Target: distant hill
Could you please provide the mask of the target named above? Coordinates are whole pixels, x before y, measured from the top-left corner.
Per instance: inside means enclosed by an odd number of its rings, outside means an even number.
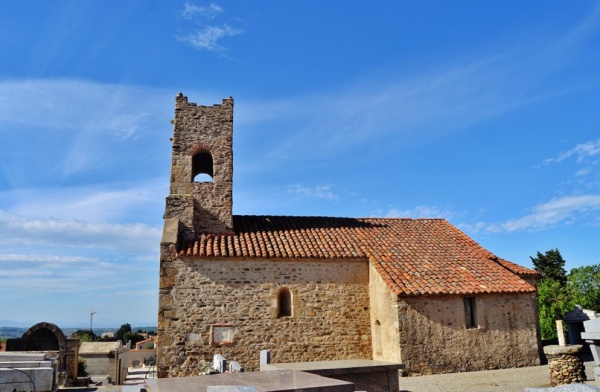
[[[33,325],[35,325],[27,322],[16,322],[8,320],[0,320],[0,329],[3,327],[27,327],[27,328]]]
[[[157,326],[141,326],[143,327],[132,326],[132,331],[134,332],[138,332],[136,331],[140,330],[147,332],[152,331],[156,332],[157,330]]]
[[[4,339],[19,338],[32,326],[37,323],[31,323],[15,322],[7,320],[0,320],[0,338]],[[89,325],[76,327],[68,324],[64,326],[57,324],[59,327],[67,337],[78,330],[82,330],[89,329]],[[112,327],[94,326],[93,329],[95,334],[99,336],[103,333],[107,331],[115,332],[120,326],[120,325]],[[132,331],[137,332],[138,330],[147,331],[157,331],[157,326],[132,326]]]
[[[0,338],[2,339],[6,339],[19,338],[25,333],[28,328],[22,327],[0,327]]]

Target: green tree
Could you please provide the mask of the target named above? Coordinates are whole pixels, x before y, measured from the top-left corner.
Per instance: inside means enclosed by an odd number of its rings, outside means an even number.
[[[597,311],[600,310],[600,265],[591,265],[571,269],[568,276],[568,284],[570,291],[570,295],[573,303],[580,305],[584,308]]]
[[[536,271],[540,272],[542,279],[550,279],[559,282],[561,286],[566,285],[567,279],[566,269],[564,269],[565,261],[562,257],[558,249],[551,249],[542,254],[538,250],[536,258],[530,256]]]
[[[125,334],[124,339],[123,341],[126,343],[129,341],[131,341],[131,345],[134,349],[135,348],[135,344],[141,341],[145,340],[145,338],[141,335],[137,333],[132,333],[130,332]]]
[[[565,262],[558,249],[551,249],[542,254],[538,251],[536,257],[530,257],[534,265],[534,269],[541,273],[541,279],[538,283],[538,294],[537,294],[540,329],[542,340],[557,338],[556,324],[556,320],[562,318],[566,312],[572,309],[573,305],[570,287],[567,286],[567,274],[564,268]]]
[[[559,282],[548,278],[542,278],[538,283],[538,297],[537,295],[540,327],[541,336],[543,340],[552,339],[557,337],[556,324],[556,320],[562,318],[566,312],[572,310],[575,304],[572,299],[569,287],[561,285]]]
[[[84,330],[78,330],[73,334],[75,335],[79,338],[81,342],[88,342],[97,341],[97,336],[91,331],[86,329]]]
[[[122,340],[125,344],[128,340],[125,340],[125,335],[132,332],[131,325],[128,323],[124,324],[122,324],[120,328],[116,331],[115,336],[117,340]]]
[[[78,376],[82,377],[88,375],[87,371],[86,373],[87,365],[86,360],[80,357],[78,357],[78,365],[77,363],[78,369]]]

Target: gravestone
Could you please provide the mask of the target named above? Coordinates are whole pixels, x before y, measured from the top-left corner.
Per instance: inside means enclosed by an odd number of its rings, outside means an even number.
[[[596,365],[594,368],[595,380],[600,382],[600,317],[592,320],[586,321],[583,322],[585,331],[581,333],[581,338],[586,341],[589,345],[591,351]]]
[[[260,371],[262,371],[266,370],[266,365],[270,365],[271,361],[270,350],[261,350],[260,353]]]
[[[567,325],[567,338],[568,344],[583,344],[583,340],[580,335],[584,330],[583,322],[598,318],[597,312],[588,309],[584,309],[579,305],[575,305],[572,311],[565,313],[564,317],[564,321]]]
[[[220,373],[224,373],[227,369],[227,362],[225,357],[224,357],[220,354],[215,354],[213,358],[213,368],[214,370],[219,372]]]
[[[232,373],[240,373],[245,371],[243,367],[241,366],[239,362],[235,361],[231,361],[229,365],[229,372]]]

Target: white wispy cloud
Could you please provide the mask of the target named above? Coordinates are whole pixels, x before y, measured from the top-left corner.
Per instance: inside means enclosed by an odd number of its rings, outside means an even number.
[[[227,22],[216,23],[216,18],[224,15],[224,9],[218,5],[213,3],[208,6],[202,6],[186,3],[182,12],[183,18],[194,23],[193,31],[182,36],[177,37],[179,40],[197,49],[203,49],[223,55],[227,48],[219,43],[225,38],[232,37],[241,34],[242,30],[232,27]]]
[[[28,263],[42,263],[47,266],[50,266],[58,264],[62,265],[67,264],[98,264],[99,260],[96,258],[91,258],[79,256],[51,255],[10,254],[9,254],[0,254],[0,262],[8,262],[15,263],[13,262]]]
[[[8,211],[16,215],[41,218],[59,218],[65,220],[82,220],[98,222],[109,222],[138,220],[142,219],[146,222],[161,222],[161,214],[148,215],[148,211],[162,210],[164,197],[168,194],[168,177],[160,177],[150,178],[143,182],[119,183],[102,182],[92,185],[26,188],[4,191],[0,192],[0,204]]]
[[[94,248],[121,252],[125,254],[135,254],[158,255],[157,246],[162,229],[141,224],[100,223],[84,221],[56,219],[35,219],[9,214],[0,209],[0,244],[4,246],[18,246],[25,245],[32,248],[36,248],[41,246],[71,248]]]
[[[48,271],[34,270],[0,270],[0,278],[10,279],[13,278],[21,278],[25,277],[29,278],[36,277],[47,277],[52,276],[52,273]]]
[[[222,52],[227,48],[217,43],[223,38],[237,35],[242,32],[227,25],[223,25],[221,26],[205,26],[202,30],[191,33],[181,38],[182,41],[196,48],[216,52]]]
[[[64,254],[65,248],[38,247],[35,241],[31,241],[28,248],[16,247],[20,249],[35,250],[40,249],[45,252],[55,250],[57,254],[14,253],[6,254],[0,254],[0,277],[4,281],[0,291],[5,298],[13,294],[12,290],[21,290],[25,281],[28,287],[27,295],[39,295],[45,293],[97,293],[112,292],[117,289],[126,290],[139,286],[153,287],[157,282],[151,270],[158,268],[158,255],[148,255],[144,261],[126,260],[119,260],[119,252],[105,258],[93,256],[72,256]],[[79,246],[78,253],[87,252]],[[136,277],[135,281],[131,279],[133,273]],[[93,250],[87,253],[93,254],[97,252]]]
[[[118,276],[117,271],[109,272],[99,272],[92,269],[85,270],[77,269],[73,272],[67,273],[52,273],[48,271],[34,272],[23,270],[11,271],[4,270],[0,271],[0,277],[6,278],[3,285],[2,292],[8,292],[14,290],[22,290],[24,285],[24,280],[29,289],[25,295],[41,295],[51,293],[62,293],[67,294],[78,293],[78,295],[84,295],[88,293],[103,294],[107,292],[112,292],[118,289],[124,290],[134,285],[138,285],[141,283],[138,278],[134,284],[131,278],[126,277],[132,272],[124,273]],[[147,281],[142,283],[151,286]],[[156,264],[151,266],[157,268]]]
[[[600,139],[596,139],[579,143],[568,149],[559,153],[554,157],[548,158],[541,162],[543,166],[564,164],[568,161],[575,163],[579,168],[574,173],[574,179],[561,181],[557,185],[559,189],[558,196],[530,208],[531,212],[517,218],[509,219],[501,223],[478,222],[474,224],[463,223],[460,227],[473,232],[503,233],[520,232],[531,232],[547,230],[560,226],[565,226],[577,224],[590,224],[595,225],[600,224],[600,197],[597,193],[600,184],[592,179],[598,177],[597,167],[600,162]],[[563,195],[570,192],[568,196]]]
[[[107,129],[112,130],[119,141],[122,142],[129,140],[136,140],[140,135],[140,133],[148,129],[150,113],[139,113],[134,115],[129,114],[125,115],[119,115],[109,120],[106,125]]]
[[[168,193],[169,141],[175,91],[147,87],[99,83],[87,80],[61,79],[30,79],[26,80],[0,80],[0,135],[4,139],[0,146],[0,210],[0,298],[6,301],[29,298],[40,308],[43,300],[50,293],[87,296],[93,304],[96,298],[116,292],[152,290],[157,284],[158,253],[165,197]],[[150,296],[144,302],[151,307],[157,307]],[[64,311],[61,317],[68,319],[71,311]],[[202,99],[203,93],[197,92],[194,98]]]
[[[303,151],[303,156],[308,158],[339,154],[373,143],[374,139],[386,138],[391,143],[403,145],[417,140],[426,140],[457,131],[539,101],[573,92],[573,85],[562,85],[548,82],[553,76],[577,63],[585,42],[598,27],[600,20],[600,6],[591,15],[560,37],[530,38],[524,37],[520,42],[512,42],[500,49],[489,48],[486,54],[478,54],[434,67],[426,67],[415,73],[399,77],[393,73],[385,73],[380,79],[364,80],[349,87],[279,100],[247,103],[240,101],[237,107],[238,123],[246,125],[282,123],[292,124],[298,131],[274,136],[265,159],[298,156],[298,151]],[[591,87],[583,85],[576,87],[582,90]],[[319,144],[313,143],[317,137]]]
[[[600,195],[589,194],[587,195],[578,195],[559,197],[538,205],[532,208],[532,212],[516,219],[510,219],[504,222],[498,223],[491,223],[479,222],[475,224],[463,224],[459,226],[474,232],[487,232],[491,233],[514,232],[530,232],[546,230],[556,227],[558,225],[570,225],[580,221],[590,222],[596,224],[600,223]]]
[[[333,191],[334,185],[316,185],[313,187],[308,187],[296,184],[288,188],[288,192],[292,193],[299,197],[303,197],[323,199],[331,200],[333,201],[338,200],[338,196]]]
[[[591,173],[593,173],[592,172],[591,168],[582,168],[584,169],[577,170],[575,174],[577,176],[585,176]]]
[[[184,9],[182,12],[182,16],[186,19],[192,19],[197,16],[200,16],[206,18],[213,19],[219,14],[223,12],[223,8],[213,3],[208,6],[201,6],[193,4],[186,2],[184,5]]]
[[[135,118],[144,119],[156,113],[172,112],[174,92],[150,87],[100,83],[88,80],[74,79],[21,79],[17,80],[0,80],[0,121],[6,124],[0,131],[8,131],[7,126],[11,124],[42,126],[62,130],[81,130],[83,123],[95,130],[100,129],[113,120],[129,116]],[[114,130],[119,132],[117,120],[113,125]]]
[[[558,154],[558,156],[544,160],[543,163],[547,165],[561,162],[570,158],[575,158],[577,163],[586,163],[597,164],[600,157],[600,139],[597,139],[578,144],[572,148]]]
[[[419,205],[411,209],[402,210],[394,208],[390,209],[385,213],[385,217],[390,218],[438,218],[449,219],[457,215],[450,210],[442,208],[437,206],[423,205]]]
[[[19,136],[13,143],[31,142],[25,147],[36,152],[41,160],[45,158],[44,172],[49,174],[53,172],[62,173],[63,178],[91,169],[98,170],[109,165],[124,164],[124,159],[134,159],[134,154],[119,154],[126,150],[132,152],[139,148],[139,159],[143,159],[155,152],[156,141],[149,139],[159,130],[165,130],[165,141],[169,136],[169,120],[172,116],[173,99],[176,92],[145,87],[97,83],[92,81],[67,79],[0,80],[0,133],[8,144],[15,135]],[[17,168],[9,167],[10,161],[4,160],[0,165],[11,178],[10,173],[18,173]],[[120,155],[120,161],[114,161],[106,157]]]

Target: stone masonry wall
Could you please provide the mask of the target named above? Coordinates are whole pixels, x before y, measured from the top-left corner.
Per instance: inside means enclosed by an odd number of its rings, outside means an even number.
[[[165,218],[179,218],[184,225],[181,233],[189,240],[194,238],[194,233],[224,233],[233,231],[232,214],[233,144],[233,98],[228,98],[223,100],[221,105],[201,106],[191,103],[180,93],[176,99],[175,117],[172,144],[172,158],[170,194],[167,198]],[[212,159],[213,182],[199,183],[193,181],[192,157],[199,153],[209,153]]]
[[[534,294],[489,294],[476,296],[476,314],[477,328],[466,328],[465,311],[463,297],[459,296],[431,297],[401,297],[398,305],[401,356],[409,374],[434,374],[530,366],[539,365],[538,341],[536,327],[537,320]]]
[[[399,344],[399,328],[398,313],[397,309],[398,305],[398,297],[392,293],[388,287],[374,267],[370,265],[370,285],[371,323],[373,347],[373,359],[390,362],[401,362],[401,358]]]
[[[372,358],[368,277],[368,264],[367,260],[345,261],[235,260],[185,260],[167,258],[169,248],[164,247],[160,278],[158,364],[159,377],[189,376],[198,374],[198,360],[210,360],[214,354],[220,353],[230,360],[238,360],[248,371],[259,370],[259,350],[270,349],[273,362]],[[281,287],[287,287],[292,293],[292,317],[277,318],[277,297]],[[224,328],[230,331],[231,343],[213,344],[213,328]]]
[[[86,372],[90,375],[98,376],[101,375],[108,375],[114,380],[116,380],[116,376],[115,371],[116,366],[114,362],[117,360],[113,357],[111,358],[106,354],[80,354],[80,357],[86,361]]]

